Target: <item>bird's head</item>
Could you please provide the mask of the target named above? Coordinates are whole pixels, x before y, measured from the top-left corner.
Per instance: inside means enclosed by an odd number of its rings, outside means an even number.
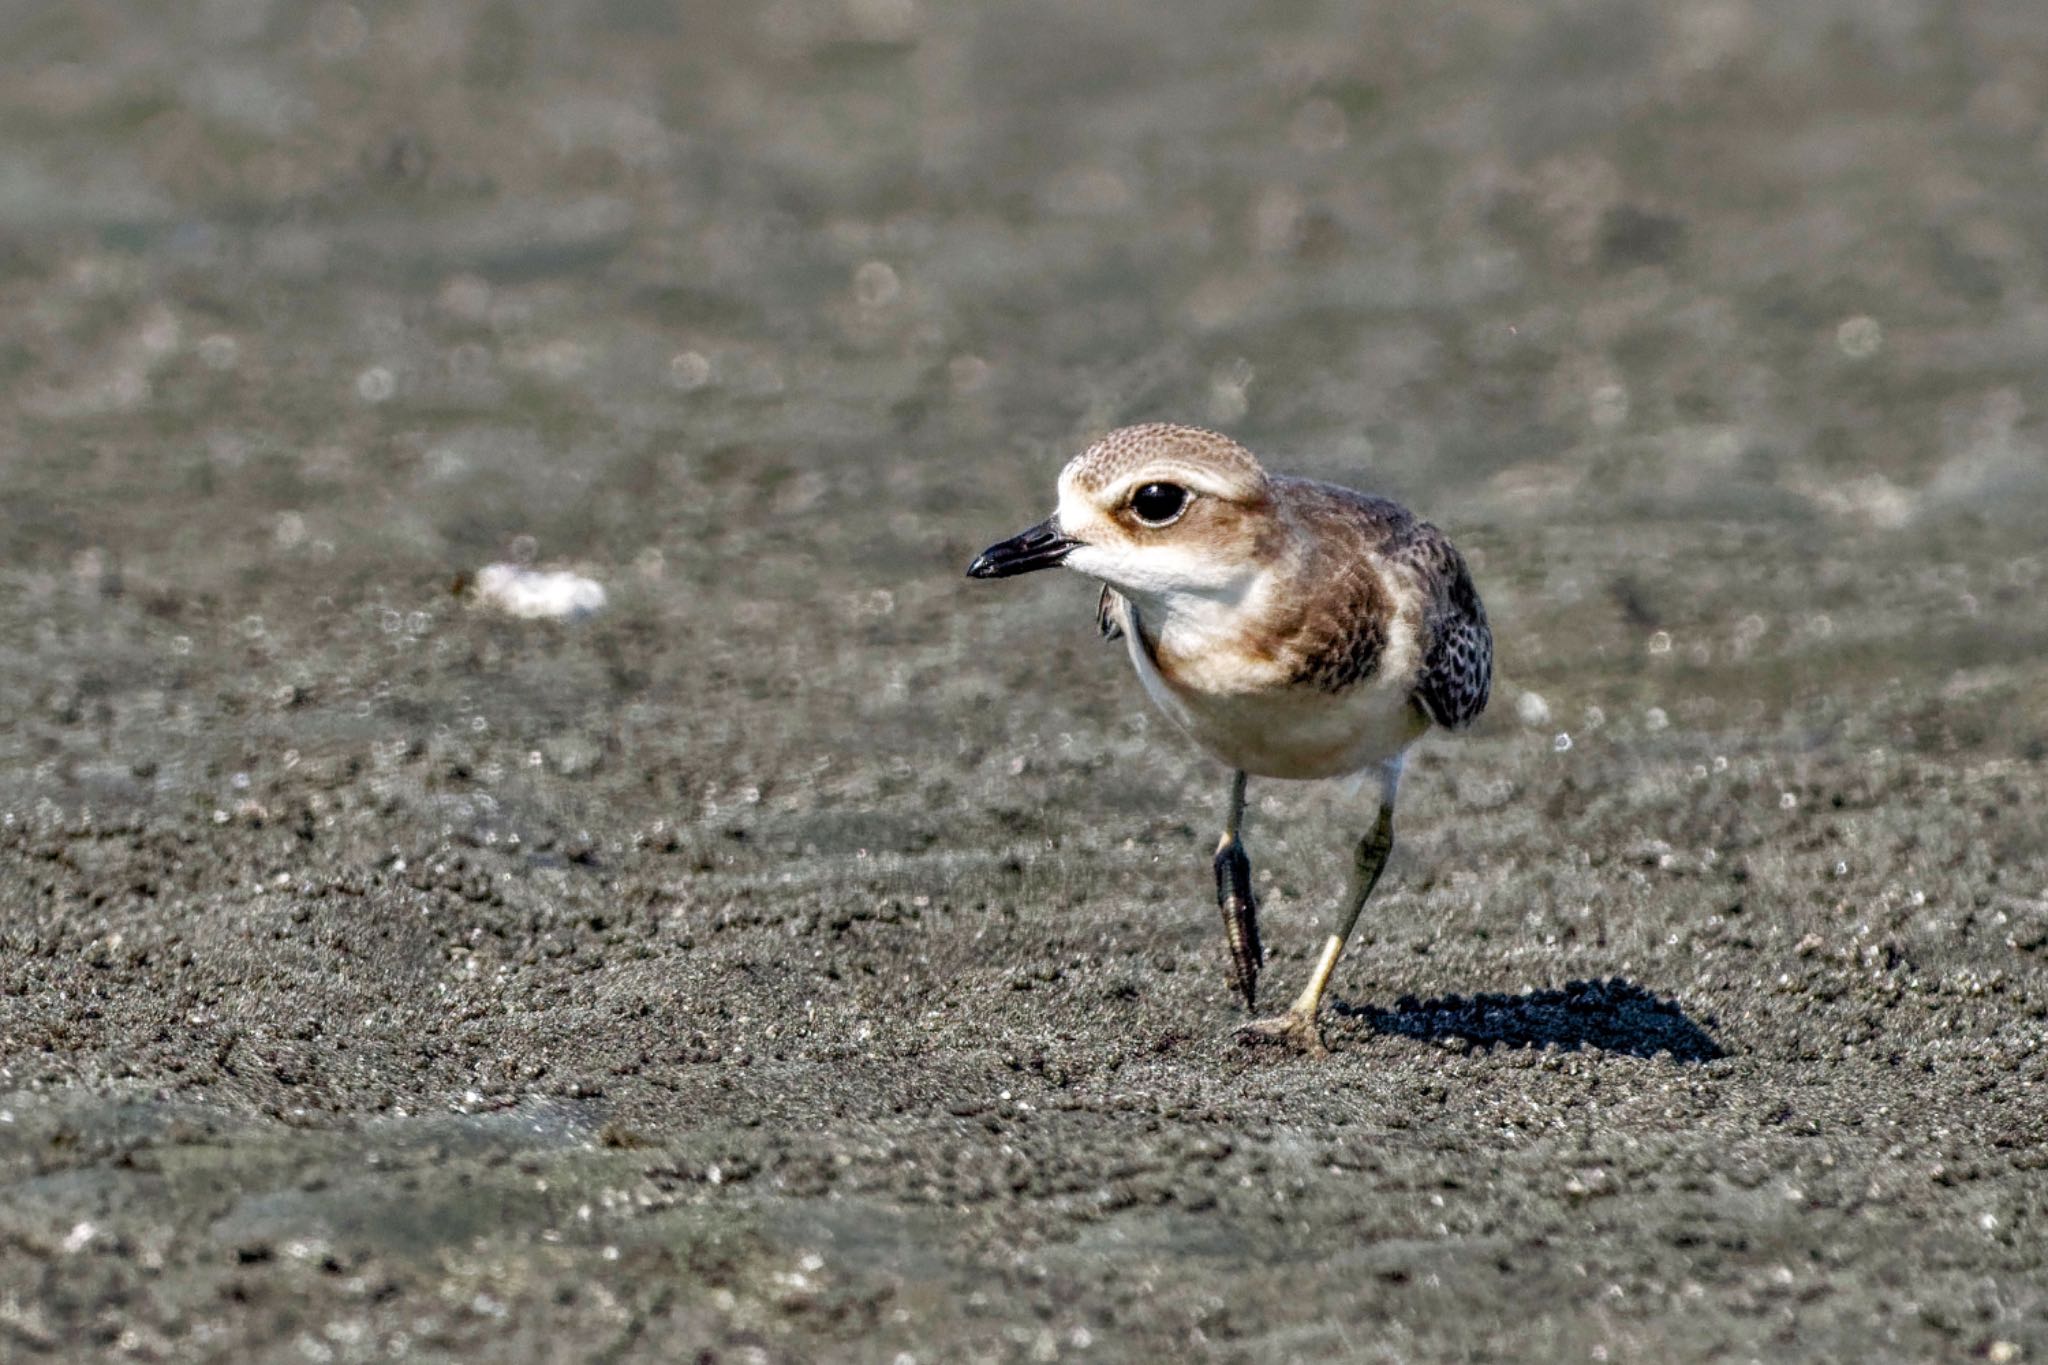
[[[1106,584],[1140,603],[1169,604],[1178,596],[1226,597],[1242,591],[1266,560],[1265,545],[1275,528],[1267,475],[1251,454],[1229,438],[1207,430],[1170,424],[1150,424],[1114,430],[1069,462],[1059,477],[1057,511],[1046,521],[984,551],[968,568],[969,577],[999,578],[1062,564]]]

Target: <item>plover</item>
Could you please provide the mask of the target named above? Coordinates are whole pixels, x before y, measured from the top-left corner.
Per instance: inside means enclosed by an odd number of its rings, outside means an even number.
[[[1486,616],[1463,557],[1441,531],[1392,501],[1321,482],[1267,473],[1252,453],[1224,435],[1184,425],[1148,424],[1115,430],[1068,463],[1059,478],[1057,509],[1051,518],[984,551],[966,570],[971,578],[1002,578],[1062,564],[1102,583],[1096,620],[1106,638],[1123,638],[1146,693],[1196,743],[1233,769],[1224,828],[1214,860],[1218,904],[1227,929],[1233,983],[1251,1010],[1263,955],[1242,822],[1249,776],[1312,780],[1370,773],[1378,778],[1378,816],[1356,847],[1348,889],[1311,978],[1286,1013],[1244,1026],[1245,1037],[1287,1042],[1316,1055],[1325,1050],[1317,1017],[1338,958],[1392,850],[1394,806],[1405,750],[1433,725],[1455,730],[1471,724],[1488,704],[1493,647]]]

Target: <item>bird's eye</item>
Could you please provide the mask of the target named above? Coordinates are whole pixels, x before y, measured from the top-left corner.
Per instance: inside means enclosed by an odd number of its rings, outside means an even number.
[[[1131,495],[1130,506],[1133,513],[1142,523],[1156,527],[1168,525],[1178,519],[1187,506],[1190,495],[1186,489],[1171,483],[1156,482],[1141,486]]]

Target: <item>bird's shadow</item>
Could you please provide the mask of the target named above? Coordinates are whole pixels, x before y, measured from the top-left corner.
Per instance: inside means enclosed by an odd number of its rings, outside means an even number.
[[[1573,981],[1558,989],[1535,990],[1519,994],[1450,995],[1427,1000],[1404,996],[1391,1008],[1333,1002],[1333,1013],[1362,1021],[1371,1032],[1433,1041],[1456,1038],[1478,1047],[1596,1049],[1647,1058],[1665,1054],[1680,1062],[1696,1063],[1722,1058],[1726,1053],[1707,1028],[1715,1021],[1696,1022],[1679,1005],[1619,977],[1604,981]]]

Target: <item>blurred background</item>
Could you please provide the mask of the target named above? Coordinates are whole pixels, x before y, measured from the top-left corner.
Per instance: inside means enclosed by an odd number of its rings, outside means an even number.
[[[1188,4],[1166,24],[1144,5],[845,2],[338,5],[215,0],[189,6],[18,4],[6,9],[0,121],[0,555],[46,630],[78,624],[52,595],[123,593],[148,605],[121,647],[156,658],[174,621],[201,655],[225,632],[255,712],[280,685],[348,707],[382,664],[316,683],[303,652],[395,609],[422,638],[459,610],[436,585],[502,557],[582,562],[651,629],[690,633],[697,664],[738,649],[794,696],[887,710],[923,662],[949,666],[981,639],[980,608],[944,571],[1048,502],[1057,465],[1105,426],[1160,417],[1221,425],[1278,464],[1410,498],[1489,558],[1509,680],[1539,678],[1573,637],[1617,625],[1632,666],[1657,627],[1706,652],[1888,670],[1900,655],[2038,651],[2039,627],[1982,629],[2001,592],[2035,594],[2047,483],[2036,384],[2048,347],[2043,230],[2048,37],[2030,4],[1519,5]],[[865,613],[887,648],[819,658],[821,637]],[[1843,597],[1889,603],[1815,642],[1811,610]],[[48,692],[52,655],[16,650],[19,688]],[[1703,601],[1691,555],[1734,579]]]
[[[16,1186],[13,1258],[127,1237],[88,1292],[26,1300],[24,1340],[184,1341],[233,1275],[320,1226],[344,1268],[404,1285],[388,1315],[319,1349],[377,1351],[421,1297],[499,1304],[435,1317],[448,1350],[612,1310],[549,1295],[622,1244],[652,1284],[683,1263],[738,1304],[685,1299],[705,1347],[834,1337],[890,1318],[787,1288],[828,1197],[865,1196],[908,1222],[864,1254],[911,1285],[931,1238],[992,1276],[1160,1140],[1162,1189],[1208,1189],[1203,1236],[1279,1263],[1239,1167],[1178,1140],[1175,1112],[1236,1133],[1237,1161],[1359,1176],[1346,1124],[1382,1133],[1380,1192],[1515,1180],[1499,1111],[1462,1109],[1404,1148],[1388,1134],[1450,1084],[1512,1097],[1539,1073],[1413,1047],[1428,1012],[1337,1025],[1380,1089],[1218,1067],[1210,1038],[1232,1021],[1204,882],[1222,775],[1151,716],[1071,576],[967,585],[968,557],[1047,512],[1058,467],[1107,426],[1162,418],[1220,426],[1278,466],[1407,499],[1466,548],[1499,632],[1501,687],[1479,733],[1423,749],[1383,925],[1367,927],[1338,990],[1379,1002],[1622,975],[1692,1012],[1622,1051],[1713,1060],[1721,1097],[1617,1133],[1693,1131],[1710,1172],[1803,1083],[1874,1096],[1899,1073],[1857,1070],[1879,1034],[1945,1077],[1815,1169],[1797,1145],[1741,1151],[1808,1190],[1915,1190],[1912,1229],[2006,1219],[1931,1268],[1899,1251],[1894,1283],[1953,1284],[1958,1307],[1901,1319],[1921,1354],[1989,1348],[2025,1312],[2012,1201],[1980,1207],[1881,1157],[1894,1147],[2003,1171],[1989,1145],[2025,1135],[1996,1099],[2040,1070],[2047,818],[2048,23],[2037,0],[1559,0],[1412,5],[1321,0],[770,0],[766,3],[14,0],[0,9],[0,1058],[14,1175],[68,1170],[68,1194]],[[1176,1291],[1116,1301],[1087,1267],[1006,1282],[1040,1321],[953,1340],[1040,1352],[1119,1325],[1161,1351],[1241,1333],[1327,1357],[1337,1338],[1290,1336],[1284,1295],[1220,1251]],[[1446,1350],[1675,1348],[1663,1325],[1574,1317],[1551,1280],[1445,1314],[1414,1274],[1287,1291],[1384,1314]],[[1268,785],[1252,825],[1278,992],[1301,970],[1358,815],[1341,793]],[[591,1224],[522,1193],[420,1222],[352,1223],[354,1141],[398,1163],[538,1161]],[[1739,1323],[1687,1341],[1759,1344],[1770,1257],[1833,1254],[1832,1235],[1677,1197],[1627,1207],[1653,1227],[1735,1222],[1717,1265],[1665,1263]],[[588,1180],[704,1192],[739,1161],[814,1200],[787,1225],[741,1201],[637,1235]],[[495,561],[582,573],[608,601],[580,623],[513,619],[468,586]],[[123,1172],[137,1147],[179,1149],[219,1187],[288,1191],[205,1208]],[[1584,1234],[1536,1145],[1520,1217],[1558,1241]],[[995,1092],[1081,1095],[1070,1129],[1018,1128],[1015,1110],[947,1108]],[[1646,1255],[1617,1220],[1570,1252],[1633,1288]],[[1430,1235],[1443,1217],[1394,1200],[1344,1244]],[[994,1170],[980,1221],[938,1234],[903,1211],[948,1207]],[[1941,1036],[1897,1034],[1909,979],[1942,994]],[[272,1153],[256,1176],[190,1134],[230,1131]],[[507,1237],[498,1271],[449,1268],[472,1232]],[[291,1341],[298,1321],[239,1308],[240,1342]],[[1849,1296],[1836,1345],[1891,1311]],[[600,1133],[619,1167],[556,1169]],[[1495,1042],[1586,1044],[1525,1020]],[[416,1139],[375,1123],[433,1114],[455,1125]],[[1627,1160],[1584,1132],[1580,1165]],[[1969,1141],[1912,1126],[1944,1109]]]

